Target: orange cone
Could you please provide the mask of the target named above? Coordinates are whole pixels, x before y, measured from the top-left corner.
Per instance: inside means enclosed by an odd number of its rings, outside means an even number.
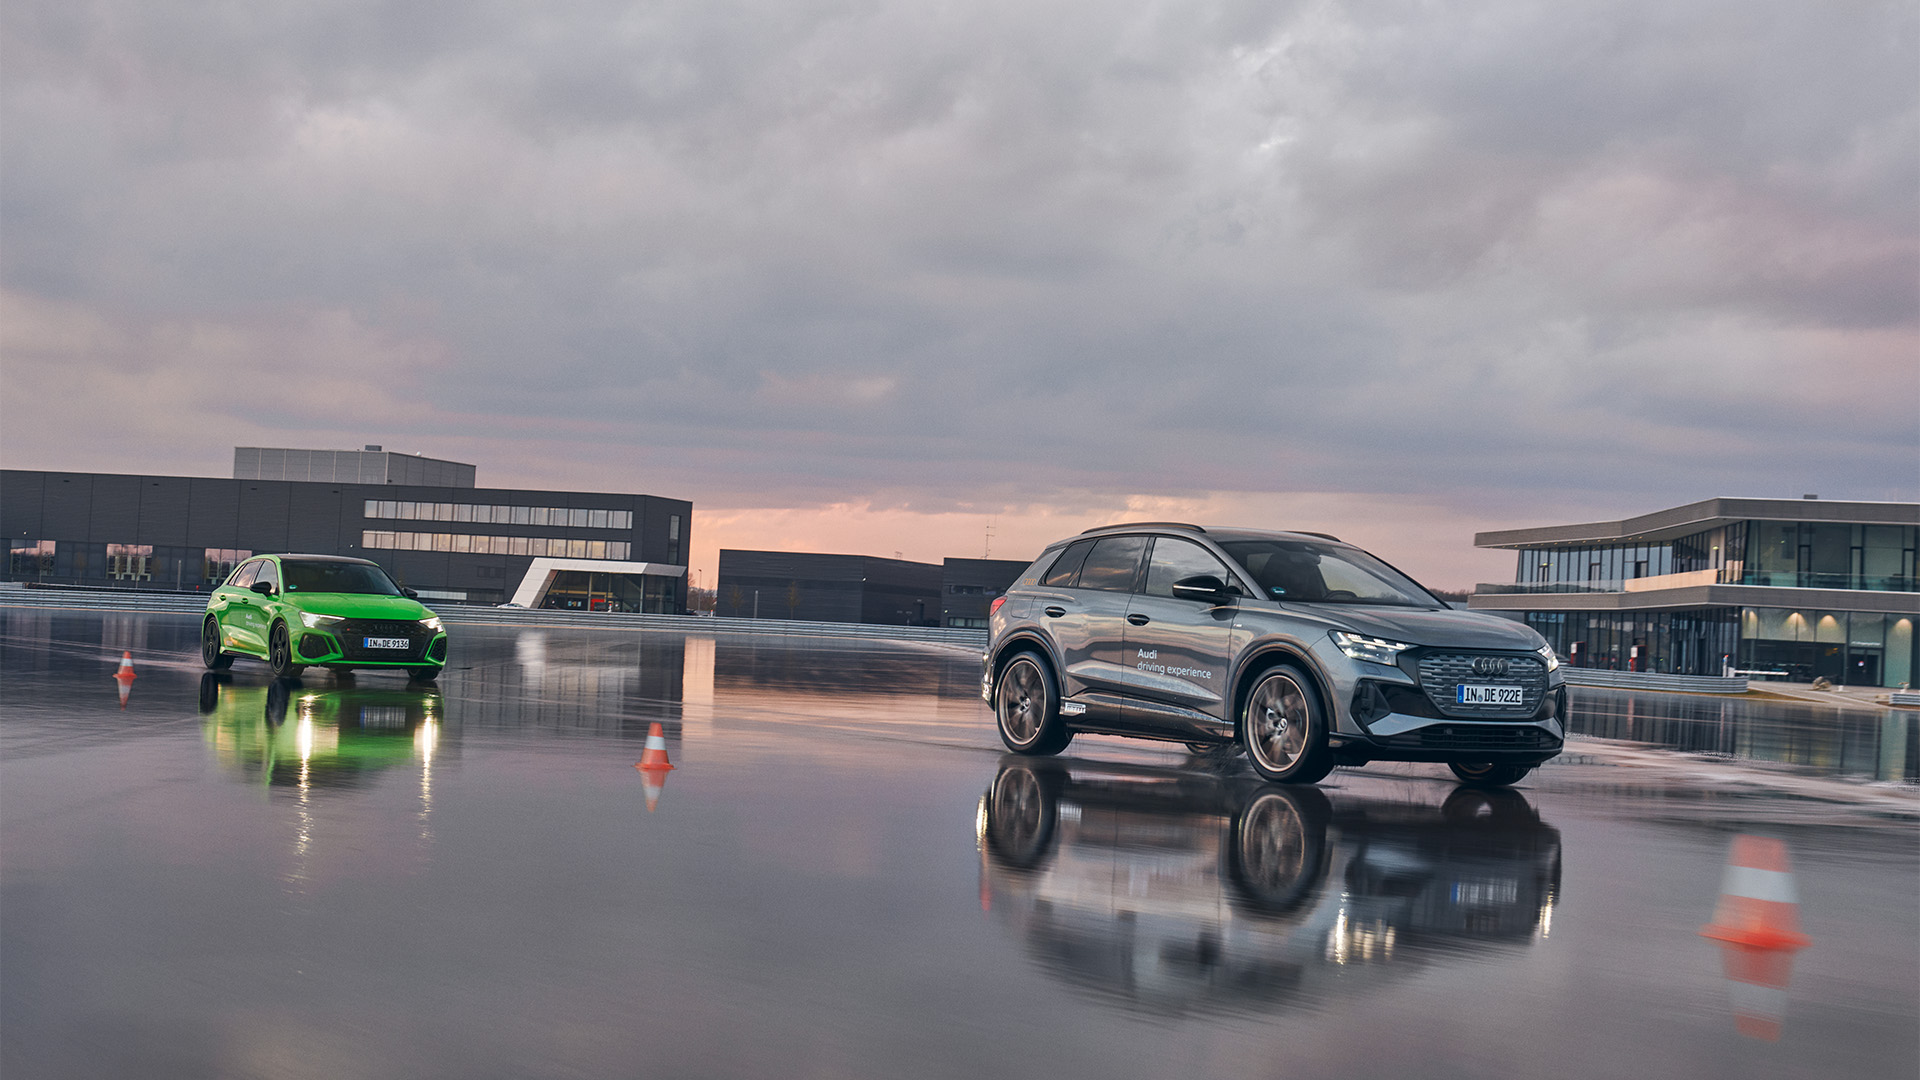
[[[1701,929],[1702,936],[1753,948],[1794,950],[1805,946],[1811,941],[1798,931],[1796,890],[1788,865],[1786,847],[1780,840],[1747,835],[1735,836],[1725,872],[1719,904],[1711,923]]]
[[[655,722],[650,725],[641,761],[635,763],[635,768],[642,772],[643,790],[649,812],[653,812],[656,807],[664,786],[665,773],[675,768],[669,761],[662,724]]]
[[[662,723],[654,722],[650,726],[641,761],[636,763],[636,767],[643,770],[669,771],[675,767],[669,761]]]
[[[1772,1042],[1779,1040],[1794,953],[1811,942],[1798,928],[1797,897],[1783,841],[1741,834],[1734,839],[1713,921],[1699,932],[1719,943],[1739,1033]]]
[[[129,700],[132,681],[137,677],[133,667],[130,651],[123,651],[123,656],[118,669],[113,677],[118,682],[118,694],[120,706],[124,711]]]

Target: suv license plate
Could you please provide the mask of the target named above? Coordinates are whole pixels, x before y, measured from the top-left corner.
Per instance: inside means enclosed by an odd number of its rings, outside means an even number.
[[[364,648],[371,649],[406,649],[410,647],[410,641],[405,638],[367,637],[364,641]]]
[[[1456,703],[1464,705],[1487,705],[1520,706],[1524,704],[1522,687],[1514,686],[1482,685],[1458,684],[1456,690]]]

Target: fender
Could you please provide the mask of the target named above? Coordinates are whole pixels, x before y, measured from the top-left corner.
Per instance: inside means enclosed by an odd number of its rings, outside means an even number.
[[[1023,628],[1010,633],[995,646],[991,655],[990,685],[995,684],[1010,654],[1016,651],[1024,651],[1029,647],[1043,656],[1051,666],[1056,680],[1063,678],[1064,668],[1062,662],[1049,641],[1035,632]]]
[[[1229,718],[1234,727],[1236,739],[1239,735],[1241,704],[1249,687],[1249,674],[1263,667],[1270,661],[1284,658],[1304,670],[1313,682],[1326,714],[1329,734],[1337,729],[1339,718],[1338,708],[1331,690],[1331,680],[1310,650],[1292,638],[1274,638],[1251,647],[1239,660],[1232,673],[1233,690]]]

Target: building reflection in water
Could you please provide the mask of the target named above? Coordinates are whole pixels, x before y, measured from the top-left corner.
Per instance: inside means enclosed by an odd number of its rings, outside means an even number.
[[[1660,694],[1580,686],[1574,692],[1569,729],[1576,735],[1653,744],[1681,751],[1798,765],[1829,775],[1869,777],[1881,781],[1920,781],[1920,715],[1887,707],[1877,709],[1711,695]]]
[[[1375,798],[1190,770],[1008,757],[978,807],[982,905],[1011,927],[1041,968],[1088,995],[1157,1013],[1258,1011],[1292,1003],[1320,1002],[1446,959],[1490,958],[1522,949],[1550,934],[1560,878],[1560,837],[1516,791],[1460,788],[1433,802]]]

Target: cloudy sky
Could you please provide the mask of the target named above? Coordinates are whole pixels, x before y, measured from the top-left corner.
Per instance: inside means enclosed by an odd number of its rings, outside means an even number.
[[[1510,558],[1471,549],[1475,530],[1611,518],[1714,495],[1920,498],[1920,16],[1916,4],[1818,0],[1576,0],[1426,3],[672,0],[646,2],[9,0],[0,13],[0,453],[11,467],[226,475],[235,444],[354,448],[367,443],[477,463],[482,484],[651,492],[695,502],[697,568],[721,545],[979,556],[1027,557],[1054,535],[1147,515],[1333,531],[1360,541],[1440,588],[1511,577]]]

